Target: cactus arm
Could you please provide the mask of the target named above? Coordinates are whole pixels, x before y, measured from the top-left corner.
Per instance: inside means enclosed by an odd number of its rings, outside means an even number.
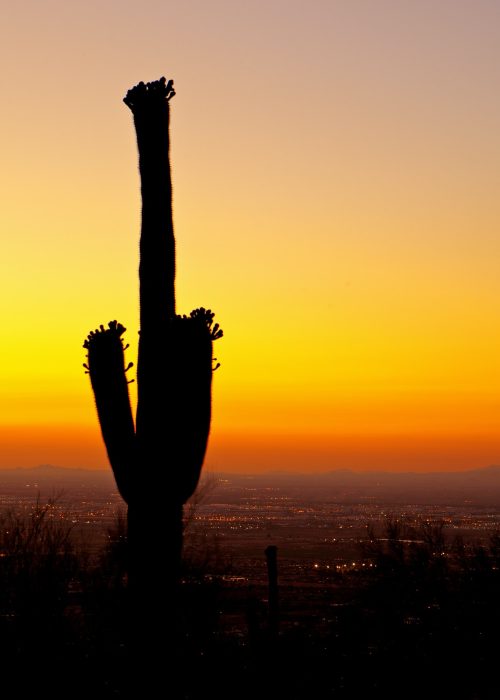
[[[179,371],[172,374],[171,383],[171,392],[175,400],[176,408],[170,411],[171,415],[172,434],[176,436],[176,462],[179,468],[174,475],[173,488],[181,502],[185,503],[194,492],[198,483],[205,454],[209,435],[211,418],[212,347],[211,337],[205,324],[191,318],[180,319],[174,325],[175,333],[171,347],[172,359],[176,362]]]
[[[174,501],[184,503],[193,493],[198,482],[206,450],[211,420],[211,391],[213,368],[212,346],[214,340],[222,336],[222,332],[216,323],[212,329],[213,312],[203,309],[197,309],[188,316],[176,316],[168,323],[163,335],[161,344],[152,344],[147,355],[149,362],[139,361],[138,380],[141,391],[137,412],[137,430],[138,450],[146,465],[169,465],[167,484],[170,496]],[[154,379],[148,376],[151,372],[151,362],[156,369]]]
[[[142,336],[156,330],[159,322],[175,316],[175,244],[172,217],[172,190],[169,157],[169,101],[174,94],[172,81],[167,82],[163,79],[146,84],[141,83],[129,90],[124,101],[133,113],[139,153],[139,167],[141,180],[142,216],[140,247],[140,312],[141,332]]]
[[[178,450],[177,461],[181,468],[182,481],[175,486],[183,503],[192,496],[198,483],[205,455],[210,430],[211,416],[211,390],[213,370],[213,341],[224,335],[218,325],[212,326],[214,314],[209,310],[201,308],[191,312],[190,316],[178,320],[179,326],[183,328],[183,333],[177,341],[179,364],[182,371],[175,375],[175,388],[178,393],[178,408],[172,418],[178,438]]]
[[[136,441],[128,388],[126,372],[132,365],[125,368],[124,361],[124,347],[121,337],[126,328],[114,321],[109,323],[107,330],[103,326],[89,334],[83,346],[88,350],[88,362],[85,366],[90,376],[100,425],[108,456],[119,491],[128,504],[131,488],[130,479],[133,472],[133,463],[135,459]]]

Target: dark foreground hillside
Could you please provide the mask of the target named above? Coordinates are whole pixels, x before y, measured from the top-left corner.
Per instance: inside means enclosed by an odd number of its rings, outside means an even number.
[[[500,537],[494,534],[487,546],[473,546],[458,540],[448,542],[443,522],[425,522],[417,528],[395,518],[386,522],[383,532],[370,532],[359,554],[365,566],[352,571],[322,570],[299,584],[279,587],[279,626],[276,631],[270,619],[266,581],[249,587],[228,563],[202,552],[186,563],[178,600],[172,603],[171,628],[160,631],[156,644],[164,648],[164,687],[158,690],[158,698],[310,698],[315,696],[341,698],[377,697],[396,698],[498,698],[497,663],[500,647]],[[136,668],[128,632],[125,523],[119,518],[109,533],[108,545],[96,559],[77,549],[67,524],[48,519],[48,505],[38,504],[27,519],[4,515],[1,525],[0,556],[0,648],[3,686],[18,697],[87,698],[141,697],[141,679],[148,671]]]

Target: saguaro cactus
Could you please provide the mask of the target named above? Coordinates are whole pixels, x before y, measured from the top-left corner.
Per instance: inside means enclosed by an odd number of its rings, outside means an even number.
[[[90,376],[103,438],[119,491],[128,505],[128,514],[131,584],[140,587],[143,581],[149,596],[155,587],[175,582],[179,571],[182,542],[182,506],[195,490],[203,463],[211,421],[211,389],[214,358],[212,351],[213,341],[223,335],[218,324],[213,323],[213,312],[202,308],[192,311],[189,316],[177,315],[175,305],[175,244],[172,217],[172,198],[169,156],[169,101],[174,96],[173,82],[162,79],[149,83],[140,83],[128,91],[124,101],[133,113],[138,145],[142,201],[142,220],[140,244],[140,331],[138,361],[138,401],[135,428],[132,415],[126,373],[132,365],[125,366],[122,336],[126,328],[114,320],[90,333],[83,346],[88,350],[86,368]],[[166,563],[170,574],[165,577]]]

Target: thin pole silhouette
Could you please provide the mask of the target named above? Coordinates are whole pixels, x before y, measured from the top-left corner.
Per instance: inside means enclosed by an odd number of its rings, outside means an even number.
[[[278,635],[279,627],[279,600],[278,577],[278,563],[277,554],[278,548],[274,545],[269,545],[265,550],[268,574],[268,599],[269,629],[271,637],[274,638]]]

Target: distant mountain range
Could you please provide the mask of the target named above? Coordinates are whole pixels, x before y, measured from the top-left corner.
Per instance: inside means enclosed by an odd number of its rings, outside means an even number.
[[[431,504],[457,504],[500,505],[500,465],[481,469],[458,472],[355,472],[347,470],[337,470],[325,473],[298,474],[281,472],[258,474],[208,473],[208,478],[219,482],[208,497],[211,501],[219,500],[223,497],[232,500],[247,497],[251,490],[271,489],[289,495],[306,499],[347,503],[361,502]],[[42,465],[34,468],[0,470],[0,490],[23,487],[40,490],[44,494],[50,489],[69,489],[82,486],[116,490],[111,470],[72,469],[50,465]]]
[[[38,486],[44,491],[46,487],[68,487],[80,484],[85,486],[93,484],[98,486],[114,488],[114,479],[111,470],[91,470],[80,468],[68,468],[45,464],[30,468],[0,469],[0,491],[2,486],[9,485],[25,486],[31,488]]]

